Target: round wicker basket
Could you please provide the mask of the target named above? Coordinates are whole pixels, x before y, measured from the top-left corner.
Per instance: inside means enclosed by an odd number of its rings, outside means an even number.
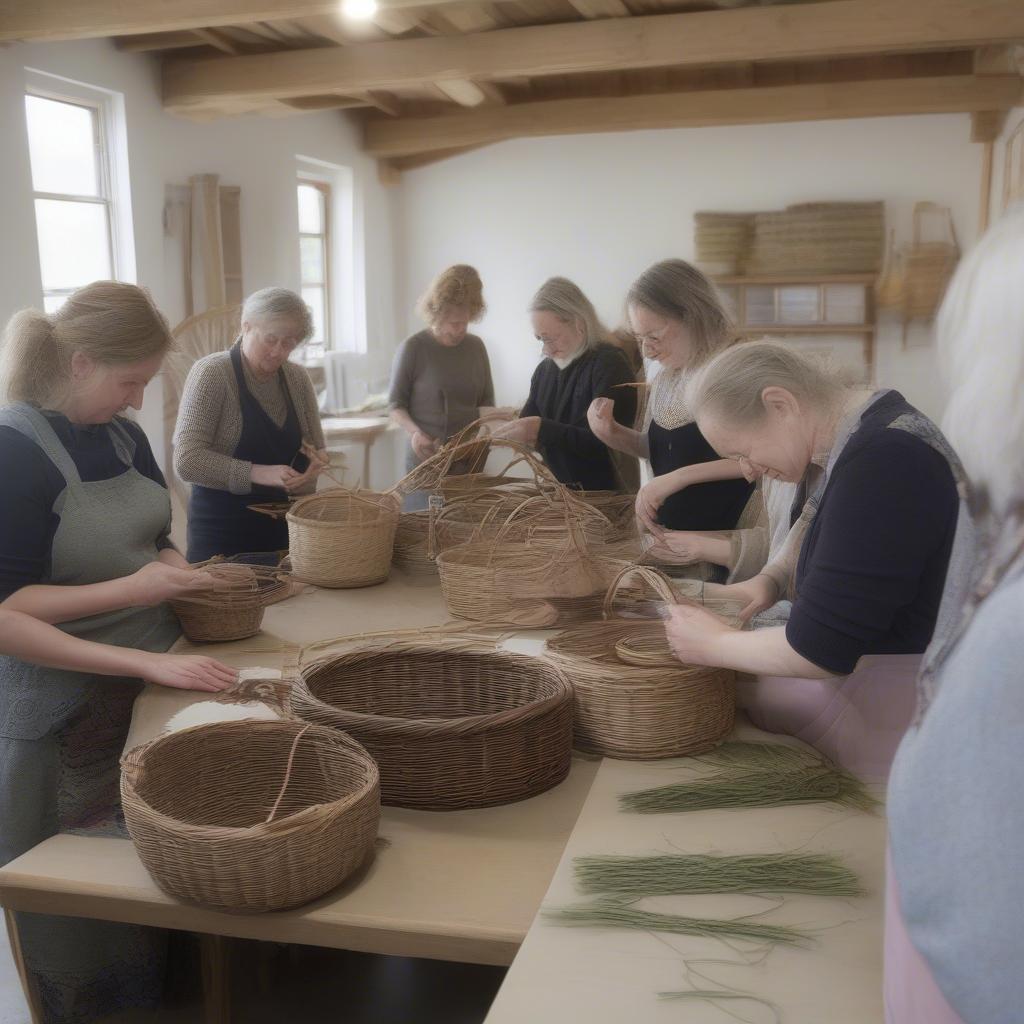
[[[292,573],[296,580],[327,588],[363,587],[383,582],[389,574],[399,514],[398,500],[392,496],[368,491],[352,491],[339,488],[323,491],[296,502],[287,515]]]
[[[194,566],[211,576],[210,588],[173,600],[170,605],[178,617],[185,635],[191,642],[226,642],[253,636],[260,630],[265,607],[282,596],[287,587],[278,569],[266,566],[214,559]]]
[[[121,793],[127,827],[140,857],[160,888],[175,897],[225,909],[268,911],[297,906],[329,892],[362,865],[372,851],[380,816],[379,772],[372,759],[354,740],[336,731],[292,720],[243,720],[205,724],[165,735],[130,751],[122,759]]]
[[[665,659],[657,648],[657,632],[664,636],[663,624],[641,619],[611,618],[605,621],[585,623],[565,630],[547,643],[547,657],[567,674],[574,688],[574,746],[581,750],[622,759],[656,759],[697,754],[717,746],[732,729],[735,709],[734,672],[687,665]],[[632,574],[653,585],[665,600],[675,602],[675,596],[667,580],[649,567],[626,567],[608,590],[612,599]],[[636,656],[621,657],[622,644],[641,649]],[[654,652],[642,642],[653,642]]]
[[[569,771],[572,737],[572,690],[562,672],[544,660],[498,650],[494,646],[451,636],[439,641],[398,639],[388,643],[379,642],[316,661],[304,668],[291,693],[291,710],[301,718],[348,732],[367,748],[380,768],[382,800],[385,804],[433,810],[481,807],[509,803],[541,793],[562,781]]]

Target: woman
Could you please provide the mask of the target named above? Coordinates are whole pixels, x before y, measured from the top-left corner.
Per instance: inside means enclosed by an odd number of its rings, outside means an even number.
[[[919,680],[916,718],[899,748],[890,779],[887,804],[890,848],[885,944],[885,1000],[887,1024],[988,1024],[1021,1019],[1024,985],[1019,967],[1024,960],[1024,881],[1018,855],[1024,836],[1020,744],[1024,720],[1022,608],[1024,601],[1024,299],[1018,275],[1024,263],[1024,205],[1018,204],[993,226],[958,268],[940,311],[937,326],[939,357],[952,392],[944,423],[970,478],[968,493],[988,550],[976,556],[968,534],[957,538],[939,626]]]
[[[535,295],[529,309],[535,337],[541,342],[544,358],[533,374],[529,396],[517,419],[494,433],[536,448],[560,483],[584,490],[636,491],[639,477],[635,458],[615,459],[605,444],[596,438],[587,421],[587,411],[595,398],[604,397],[614,404],[613,417],[618,424],[632,425],[636,414],[635,377],[620,349],[608,342],[608,331],[602,326],[590,301],[572,281],[559,277],[549,279]]]
[[[729,574],[725,585],[710,583],[702,588],[707,596],[742,599],[746,594],[734,586],[770,569],[782,552],[792,531],[797,531],[801,521],[794,506],[798,499],[796,485],[775,479],[762,478],[744,514],[752,519],[752,525],[744,526],[742,519],[735,531],[673,531],[658,527],[651,529],[655,542],[646,553],[662,563],[687,565],[704,562],[727,569]],[[799,551],[799,539],[795,535],[790,543]],[[780,600],[785,596],[785,586],[780,586]]]
[[[188,509],[188,560],[195,563],[217,555],[280,551],[288,548],[287,522],[251,510],[250,505],[281,500],[315,491],[317,477],[328,464],[315,393],[307,371],[288,358],[312,334],[312,314],[299,295],[277,287],[259,290],[246,299],[241,313],[241,335],[229,351],[215,353],[198,360],[190,371],[184,387],[174,437],[174,468],[180,478],[192,486]]]
[[[210,692],[231,685],[235,672],[207,658],[183,659],[164,654],[181,634],[178,623],[165,601],[204,583],[170,544],[170,499],[143,430],[118,414],[142,405],[143,392],[172,343],[166,323],[145,293],[132,285],[100,281],[74,292],[53,316],[27,310],[12,317],[4,339],[0,376],[5,404],[0,413],[0,596],[4,601],[0,623],[0,859],[4,864],[61,830],[117,827],[120,758],[141,680]],[[43,1004],[46,1022],[86,1022],[125,1006],[152,1002],[161,982],[160,934],[139,928],[31,914],[16,915],[26,968]]]
[[[698,608],[671,608],[667,628],[673,651],[685,662],[726,667],[760,675],[818,679],[852,672],[860,657],[870,654],[921,654],[932,636],[958,518],[957,459],[936,427],[895,391],[849,391],[787,346],[760,342],[735,347],[717,356],[694,382],[688,397],[702,432],[720,454],[739,463],[750,477],[766,476],[795,483],[821,474],[808,503],[810,514],[795,570],[795,600],[786,626],[740,633]],[[774,582],[764,575],[743,586],[763,591],[763,607],[777,598]]]
[[[626,298],[630,325],[643,346],[644,354],[662,365],[651,386],[643,432],[615,422],[608,399],[595,399],[588,416],[594,434],[609,446],[636,457],[649,459],[655,479],[640,489],[637,500],[637,516],[645,527],[662,526],[671,530],[702,531],[734,530],[753,490],[734,461],[720,459],[699,431],[685,400],[685,386],[694,372],[730,342],[730,323],[708,279],[683,260],[667,260],[650,267],[634,282]]]
[[[474,267],[456,264],[443,271],[430,285],[417,307],[428,327],[406,339],[399,348],[394,359],[389,395],[390,418],[409,435],[405,470],[412,471],[418,464],[437,452],[443,443],[479,417],[484,409],[494,406],[494,392],[488,355],[481,339],[467,332],[469,324],[480,319],[486,310],[480,277]],[[404,505],[408,509],[426,507],[426,494],[409,494]]]

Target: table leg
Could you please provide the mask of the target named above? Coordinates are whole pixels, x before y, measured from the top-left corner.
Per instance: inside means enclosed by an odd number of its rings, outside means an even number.
[[[200,934],[200,945],[205,1024],[230,1024],[230,939],[224,936],[205,934]]]
[[[15,914],[9,910],[4,910],[6,926],[12,956],[20,979],[25,999],[29,1009],[31,1024],[41,1024],[43,1018],[41,1005],[38,993],[33,980],[25,966]]]

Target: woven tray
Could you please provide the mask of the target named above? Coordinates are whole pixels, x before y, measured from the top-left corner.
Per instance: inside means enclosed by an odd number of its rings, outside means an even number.
[[[298,906],[329,892],[363,864],[372,851],[380,816],[379,775],[373,760],[354,740],[337,731],[290,720],[249,720],[201,725],[165,735],[128,752],[122,759],[121,795],[128,830],[143,863],[161,889],[174,897],[224,909],[266,911]]]
[[[562,673],[544,660],[497,650],[492,644],[451,635],[440,640],[399,639],[387,644],[376,638],[372,644],[315,662],[304,668],[291,694],[291,710],[301,718],[346,731],[366,747],[380,767],[382,800],[385,804],[434,810],[480,807],[509,803],[538,794],[561,782],[569,771],[572,731],[572,689]]]
[[[715,747],[732,729],[735,709],[734,672],[686,665],[666,659],[657,645],[657,632],[664,636],[664,626],[658,621],[614,617],[573,626],[547,642],[547,657],[567,675],[574,688],[574,745],[578,749],[615,758],[646,760],[692,755]],[[628,567],[619,574],[608,591],[611,604],[632,575],[655,587],[659,596],[672,604],[677,600],[666,578],[650,568]],[[625,659],[620,654],[623,644],[641,646],[645,655],[649,649],[643,642],[653,640],[657,653],[642,666],[628,652]]]
[[[296,580],[328,588],[344,588],[368,586],[383,582],[389,574],[399,514],[398,500],[391,495],[337,488],[309,496],[295,503],[287,515],[292,573]]]

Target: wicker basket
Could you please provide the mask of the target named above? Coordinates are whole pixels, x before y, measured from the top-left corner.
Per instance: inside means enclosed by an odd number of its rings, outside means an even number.
[[[292,573],[296,580],[328,588],[362,587],[384,582],[389,574],[399,514],[398,501],[394,496],[367,491],[351,491],[339,488],[312,495],[297,502],[287,515]]]
[[[380,816],[379,774],[373,760],[354,740],[336,731],[291,720],[243,720],[201,725],[162,736],[127,753],[122,760],[121,794],[127,826],[140,858],[162,890],[175,897],[223,909],[265,911],[295,907],[329,892],[363,864],[372,851]]]
[[[752,240],[754,215],[750,213],[697,212],[695,216],[695,239],[696,261],[704,273],[712,276],[723,275],[736,275],[743,272],[747,253]]]
[[[746,273],[751,275],[868,273],[880,270],[884,248],[884,204],[880,202],[855,203],[814,203],[791,206],[783,211],[755,214],[753,239],[746,265]]]
[[[260,631],[265,607],[281,598],[287,589],[287,583],[276,568],[216,558],[197,564],[194,568],[206,572],[213,580],[209,589],[176,599],[170,603],[180,622],[185,635],[191,642],[227,642],[253,636]]]
[[[304,719],[348,732],[368,749],[380,767],[382,800],[385,804],[434,810],[491,806],[521,800],[544,791],[561,782],[569,771],[572,727],[572,689],[561,672],[543,660],[498,650],[479,640],[450,635],[439,640],[401,639],[383,644],[378,637],[373,644],[320,660],[304,668],[291,694],[291,710]]]
[[[732,730],[735,709],[734,672],[686,665],[658,656],[638,665],[641,658],[620,657],[622,646],[656,638],[657,630],[664,636],[663,624],[638,619],[612,618],[605,621],[585,623],[566,630],[547,643],[547,656],[570,677],[574,690],[574,745],[581,750],[617,758],[646,760],[692,755],[713,748]],[[635,574],[655,588],[661,597],[673,603],[676,597],[665,577],[649,568],[627,567],[614,581],[607,596],[610,604],[630,576]]]

